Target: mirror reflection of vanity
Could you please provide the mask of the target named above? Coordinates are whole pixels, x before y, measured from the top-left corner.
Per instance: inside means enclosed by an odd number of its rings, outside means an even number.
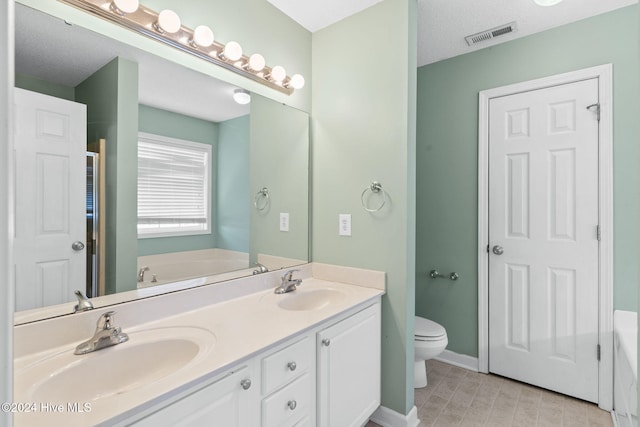
[[[307,114],[264,97],[253,94],[249,105],[239,105],[231,98],[236,87],[32,9],[16,3],[16,86],[25,89],[87,105],[87,149],[98,153],[87,166],[87,196],[85,217],[96,232],[83,242],[93,255],[86,258],[89,271],[86,290],[97,307],[254,274],[263,265],[270,270],[285,268],[308,262],[308,183],[309,135]],[[205,232],[177,236],[170,233],[161,236],[141,237],[139,231],[141,220],[138,210],[139,132],[170,141],[189,141],[210,146],[210,176],[205,186],[210,202],[209,225]],[[16,303],[16,324],[72,312],[75,285],[49,307],[46,298],[27,298]],[[175,220],[159,221],[160,227]],[[16,294],[22,292],[18,280]]]

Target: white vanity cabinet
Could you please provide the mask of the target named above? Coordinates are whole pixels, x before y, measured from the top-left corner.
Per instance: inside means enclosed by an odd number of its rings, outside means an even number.
[[[380,304],[375,304],[334,325],[325,329],[317,334],[317,397],[318,427],[358,427],[364,424],[380,404],[381,334],[381,315]]]
[[[312,419],[315,409],[315,354],[314,349],[315,343],[312,336],[307,335],[262,358],[261,362],[262,384],[263,397],[261,403],[261,411],[262,427],[291,427],[299,425],[306,419]]]
[[[252,384],[251,365],[240,367],[226,374],[220,379],[208,385],[196,390],[175,402],[130,425],[137,427],[158,427],[162,426],[181,427],[204,427],[208,426],[243,427],[255,427],[255,411],[251,410],[256,398],[256,386]]]
[[[143,418],[132,423],[118,424],[139,427],[208,427],[346,427],[363,425],[379,405],[380,393],[380,356],[381,324],[380,303],[377,302],[351,315],[344,314],[316,326],[277,346],[258,354],[207,385],[198,387],[174,402]]]

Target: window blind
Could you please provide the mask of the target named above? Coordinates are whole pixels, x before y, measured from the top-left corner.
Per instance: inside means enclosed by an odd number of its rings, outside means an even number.
[[[142,237],[153,237],[165,235],[185,235],[209,232],[210,216],[211,145],[152,136],[139,137],[138,148],[138,234]]]

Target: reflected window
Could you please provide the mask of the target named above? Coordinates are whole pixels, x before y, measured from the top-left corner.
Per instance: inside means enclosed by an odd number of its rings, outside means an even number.
[[[178,236],[198,234],[207,234],[211,232],[211,145],[143,133],[139,133],[138,146],[138,220],[137,229],[139,238]]]

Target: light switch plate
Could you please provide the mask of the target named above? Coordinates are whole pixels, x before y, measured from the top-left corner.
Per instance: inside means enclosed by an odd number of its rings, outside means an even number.
[[[289,231],[289,213],[280,213],[280,231],[287,232]]]
[[[339,235],[342,236],[351,236],[351,214],[339,214]]]

